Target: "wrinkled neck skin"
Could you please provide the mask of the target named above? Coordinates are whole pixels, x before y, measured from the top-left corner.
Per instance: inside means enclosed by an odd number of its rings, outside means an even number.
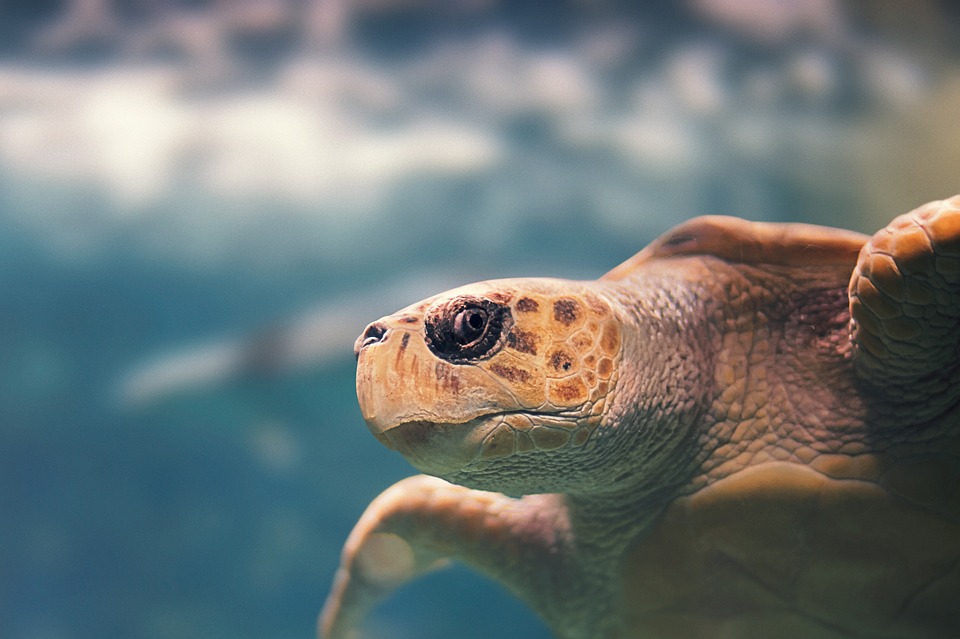
[[[710,345],[716,331],[707,325],[703,302],[680,277],[667,273],[647,278],[621,282],[597,282],[598,291],[617,308],[623,328],[623,355],[617,384],[610,398],[604,420],[581,454],[592,474],[556,497],[562,500],[566,510],[564,542],[569,545],[561,555],[574,560],[565,569],[563,596],[535,596],[535,606],[546,619],[563,619],[554,629],[560,637],[602,637],[616,633],[605,625],[618,616],[611,614],[619,584],[609,576],[617,573],[625,548],[648,528],[669,501],[689,484],[704,460],[698,428],[710,408],[714,360]],[[559,602],[564,602],[564,610],[547,610]],[[542,584],[545,593],[557,587],[553,584]]]
[[[605,458],[592,482],[566,490],[572,509],[601,519],[604,512],[615,522],[637,518],[619,516],[625,507],[654,513],[678,495],[689,493],[762,460],[807,462],[809,451],[816,454],[856,454],[869,445],[864,425],[866,409],[851,372],[845,273],[835,268],[812,269],[801,279],[788,269],[735,267],[711,257],[694,257],[665,261],[624,280],[597,282],[623,315],[624,353],[618,384],[591,454]]]
[[[788,271],[740,269],[710,258],[687,258],[643,271],[631,279],[598,282],[603,295],[620,310],[624,337],[620,376],[603,423],[583,452],[594,470],[589,480],[563,490],[571,555],[590,558],[578,565],[580,589],[588,591],[586,634],[568,636],[615,636],[615,629],[604,629],[605,612],[595,602],[614,600],[618,583],[609,576],[617,572],[627,547],[641,537],[673,499],[724,478],[749,465],[768,460],[806,462],[812,456],[856,454],[867,447],[863,404],[850,376],[845,281],[837,269],[812,270],[802,282]],[[610,597],[595,596],[605,589]]]
[[[590,481],[565,491],[577,525],[615,532],[619,525],[635,526],[638,512],[650,513],[651,518],[690,481],[702,459],[698,451],[698,428],[710,408],[712,369],[716,358],[710,346],[715,331],[705,322],[704,303],[686,283],[667,272],[658,276],[621,282],[600,282],[604,294],[619,309],[623,330],[623,355],[617,384],[610,398],[604,420],[583,456],[602,459]],[[633,514],[624,517],[625,508]]]

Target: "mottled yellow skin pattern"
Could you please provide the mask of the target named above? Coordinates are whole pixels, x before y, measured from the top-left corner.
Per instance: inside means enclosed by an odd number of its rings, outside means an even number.
[[[762,224],[721,217],[698,218],[676,228],[595,282],[518,278],[478,283],[438,295],[371,324],[357,341],[357,391],[370,431],[425,473],[395,484],[369,506],[345,545],[342,563],[318,624],[321,638],[362,637],[362,618],[393,588],[452,559],[464,562],[502,582],[536,611],[561,639],[814,638],[915,638],[960,637],[960,196],[928,204],[896,219],[872,237],[807,225]]]
[[[599,423],[610,390],[615,384],[621,356],[621,328],[610,306],[587,287],[573,283],[521,279],[472,284],[402,310],[379,323],[398,345],[393,356],[374,359],[359,371],[358,392],[364,417],[384,443],[403,452],[420,470],[437,473],[475,461],[492,460],[534,450],[553,450],[569,445],[582,445]],[[450,297],[473,296],[492,299],[509,306],[514,323],[504,338],[504,347],[492,357],[464,367],[435,358],[423,343],[423,316]],[[443,427],[476,419],[470,429]]]

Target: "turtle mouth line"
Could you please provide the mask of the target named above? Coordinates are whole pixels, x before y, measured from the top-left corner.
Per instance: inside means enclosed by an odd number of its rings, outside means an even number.
[[[435,422],[427,420],[411,420],[402,422],[383,431],[377,435],[379,439],[392,441],[395,437],[390,436],[403,433],[407,443],[424,445],[439,436],[450,435],[457,431],[468,432],[475,432],[486,424],[498,425],[509,415],[522,415],[526,413],[519,411],[498,411],[477,416],[462,422]],[[397,450],[398,449],[385,441],[390,448]]]
[[[462,422],[435,422],[427,420],[409,420],[374,434],[385,446],[402,454],[412,461],[434,466],[442,459],[457,459],[459,463],[475,459],[490,437],[503,426],[515,430],[534,430],[538,425],[569,428],[569,422],[578,420],[580,416],[563,412],[549,413],[537,413],[525,410],[512,410],[487,413]]]
[[[428,432],[431,428],[439,432],[448,433],[463,428],[476,432],[479,427],[490,426],[484,429],[484,436],[489,433],[491,427],[500,425],[506,419],[512,417],[519,417],[528,420],[532,428],[539,422],[560,422],[575,421],[581,419],[583,415],[570,411],[540,412],[528,410],[509,410],[492,412],[479,415],[461,422],[437,422],[426,420],[410,420],[399,423],[375,434],[382,441],[391,433],[406,431]]]

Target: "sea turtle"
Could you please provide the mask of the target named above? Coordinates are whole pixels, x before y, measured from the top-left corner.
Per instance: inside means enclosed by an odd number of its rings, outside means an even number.
[[[363,416],[376,437],[425,473],[399,482],[372,501],[345,544],[342,562],[318,625],[321,638],[348,637],[366,612],[391,589],[448,559],[460,560],[507,585],[562,639],[960,637],[960,195],[902,215],[872,237],[810,225],[755,223],[729,217],[704,217],[682,224],[597,280],[505,279],[464,286],[420,302],[369,325],[357,341],[357,389]]]

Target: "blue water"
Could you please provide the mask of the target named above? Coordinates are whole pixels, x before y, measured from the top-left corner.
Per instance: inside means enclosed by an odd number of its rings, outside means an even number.
[[[0,637],[15,639],[218,637],[309,637],[333,576],[342,543],[369,500],[413,469],[368,434],[356,405],[351,339],[372,317],[357,317],[356,300],[376,303],[407,277],[456,273],[465,281],[510,274],[597,277],[680,220],[704,213],[738,214],[754,219],[809,221],[872,231],[907,208],[956,191],[957,179],[942,164],[960,156],[960,142],[939,134],[957,77],[955,17],[944,7],[936,34],[878,15],[799,18],[794,30],[773,40],[758,26],[668,3],[554,10],[530,2],[433,12],[399,6],[360,14],[328,40],[303,44],[288,27],[252,22],[221,44],[231,67],[220,68],[181,45],[153,48],[136,38],[173,14],[119,11],[119,31],[54,37],[45,29],[67,9],[45,3],[0,11],[0,555]],[[461,567],[401,588],[370,620],[370,635],[383,637],[549,637],[542,624],[498,586]],[[134,406],[124,394],[134,372],[175,352],[192,352],[225,339],[244,345],[283,331],[318,305],[357,324],[349,334],[321,323],[316,331],[331,347],[299,367],[275,362],[267,340],[253,365],[167,389]],[[896,136],[908,123],[914,140],[932,140],[937,150],[910,156]],[[173,4],[188,14],[208,8],[202,3]]]
[[[400,458],[379,446],[365,429],[356,406],[350,355],[317,371],[240,380],[134,411],[120,409],[111,396],[124,371],[167,343],[228,330],[252,329],[324,296],[331,286],[320,269],[256,276],[225,269],[208,275],[163,266],[117,251],[88,264],[63,263],[7,228],[1,260],[0,415],[3,431],[0,471],[2,525],[0,635],[7,637],[308,637],[335,569],[340,546],[366,503],[392,482],[412,472]],[[413,636],[402,630],[415,610],[423,637],[458,634],[465,615],[489,631],[516,629],[528,637],[544,632],[537,621],[502,592],[463,570],[454,575],[434,577],[387,604],[376,625],[397,626],[397,636]]]

